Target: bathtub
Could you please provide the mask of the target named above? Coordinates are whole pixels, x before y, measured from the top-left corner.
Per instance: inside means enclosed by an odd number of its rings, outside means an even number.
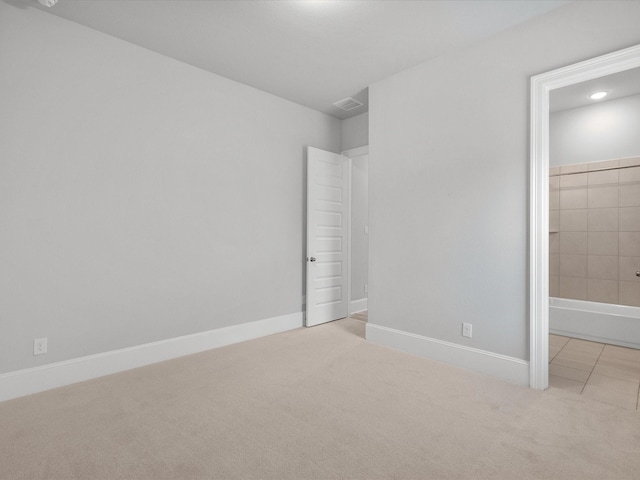
[[[640,307],[618,305],[551,297],[549,297],[549,333],[640,349]]]

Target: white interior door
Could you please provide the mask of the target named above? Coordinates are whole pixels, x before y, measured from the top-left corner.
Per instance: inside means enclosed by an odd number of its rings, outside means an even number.
[[[348,264],[348,244],[349,180],[348,157],[311,147],[307,147],[307,242],[306,327],[313,326],[348,316],[347,272]]]

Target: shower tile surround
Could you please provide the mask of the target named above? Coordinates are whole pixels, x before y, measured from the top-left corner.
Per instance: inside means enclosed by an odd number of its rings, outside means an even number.
[[[635,272],[640,270],[640,157],[629,158],[549,168],[549,252],[550,296],[564,298],[625,305],[640,306],[640,279]]]

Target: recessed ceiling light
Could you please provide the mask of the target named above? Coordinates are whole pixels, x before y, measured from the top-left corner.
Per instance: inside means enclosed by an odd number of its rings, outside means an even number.
[[[599,91],[601,92],[596,92],[590,95],[590,98],[594,100],[598,100],[603,98],[609,93],[605,91]]]

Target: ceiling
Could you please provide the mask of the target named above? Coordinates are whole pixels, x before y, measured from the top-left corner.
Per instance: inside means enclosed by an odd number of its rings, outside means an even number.
[[[31,6],[203,69],[340,118],[346,118],[367,111],[367,87],[374,82],[452,50],[461,48],[566,4],[566,0],[439,1],[399,0],[216,0],[61,0],[51,8],[42,7],[34,0],[20,0]],[[365,104],[349,112],[338,109],[333,103],[350,96]]]
[[[609,101],[632,95],[640,94],[640,68],[632,69],[561,88],[550,92],[550,111],[553,112]],[[598,91],[605,91],[609,94],[601,100],[593,100],[588,97]]]

